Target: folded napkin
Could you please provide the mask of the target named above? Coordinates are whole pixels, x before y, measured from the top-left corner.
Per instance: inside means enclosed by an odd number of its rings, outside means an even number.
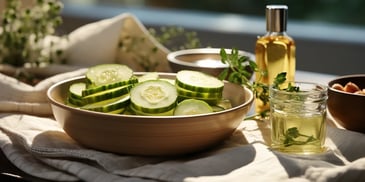
[[[64,65],[56,63],[45,67],[35,68],[21,68],[28,71],[47,78],[35,86],[31,86],[0,73],[0,86],[2,90],[0,94],[0,112],[18,112],[37,115],[51,115],[52,113],[45,93],[50,86],[55,83],[65,79],[81,75],[85,72],[85,68],[95,65],[105,63],[119,63],[127,65],[135,71],[146,71],[142,64],[153,64],[157,65],[154,71],[165,72],[170,71],[166,56],[169,51],[162,45],[153,38],[137,18],[130,14],[126,13],[114,17],[85,25],[75,30],[68,35],[67,41],[59,37],[47,37],[45,41],[45,45],[50,44],[52,39],[54,45],[49,47],[56,50],[60,48],[65,51],[63,55],[68,64]],[[0,70],[7,72],[15,71],[16,68],[4,65],[0,65]],[[139,57],[148,56],[148,60],[143,59],[147,63],[141,63]],[[130,39],[144,40],[136,43]],[[119,46],[122,42],[124,46]]]
[[[125,13],[115,17],[88,24],[81,27],[75,30],[68,35],[68,42],[60,41],[54,48],[64,48],[66,59],[70,65],[83,66],[89,66],[104,63],[120,63],[125,64],[132,68],[135,71],[146,71],[144,65],[148,64],[153,65],[157,64],[157,67],[153,71],[167,72],[171,70],[168,64],[166,56],[169,51],[152,36],[149,33],[140,21],[135,16]]]
[[[35,86],[31,86],[6,75],[0,73],[0,86],[1,90],[0,97],[0,112],[13,112],[26,113],[36,115],[52,115],[51,107],[50,107],[46,93],[49,87],[54,84],[65,79],[83,75],[87,69],[79,69],[77,70],[58,74],[42,81]]]
[[[65,48],[65,55],[69,61],[68,65],[54,65],[36,70],[49,76],[33,87],[1,74],[0,75],[0,148],[8,159],[17,167],[28,174],[45,179],[59,181],[185,181],[193,182],[198,181],[241,181],[245,180],[262,181],[322,181],[365,180],[365,150],[358,149],[365,144],[364,134],[329,127],[327,142],[329,150],[322,154],[307,156],[296,156],[271,151],[268,146],[270,131],[267,122],[243,121],[231,137],[215,147],[200,153],[177,157],[149,157],[122,155],[94,150],[82,147],[68,136],[54,119],[46,95],[47,89],[56,82],[84,74],[87,66],[103,63],[117,62],[129,65],[136,71],[140,71],[144,68],[136,60],[136,56],[152,54],[148,50],[157,48],[157,52],[147,61],[158,62],[157,71],[169,71],[166,59],[167,50],[152,38],[136,18],[129,13],[83,26],[71,33],[67,42],[61,41],[56,45]],[[147,38],[146,42],[131,47],[130,37],[140,37]],[[120,46],[121,41],[126,46]]]

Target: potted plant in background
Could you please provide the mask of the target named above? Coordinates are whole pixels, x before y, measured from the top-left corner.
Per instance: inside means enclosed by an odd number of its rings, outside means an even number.
[[[35,0],[31,1],[21,0],[6,0],[5,7],[1,12],[0,43],[0,72],[9,76],[14,77],[31,85],[35,85],[40,80],[44,79],[47,76],[37,74],[55,65],[54,63],[72,66],[72,61],[68,60],[67,53],[67,48],[63,49],[62,46],[71,42],[67,39],[69,35],[61,36],[56,36],[56,29],[62,23],[61,12],[64,4],[57,0]],[[201,45],[196,33],[192,31],[187,31],[180,27],[171,26],[167,27],[162,27],[158,30],[151,28],[147,32],[162,44],[172,50],[201,47]],[[147,34],[135,35],[124,34],[120,40],[119,46],[121,51],[127,54],[131,54],[130,59],[140,65],[144,71],[155,71],[157,66],[152,60],[156,55],[157,49],[156,45],[152,45],[151,50],[145,54],[138,49],[142,45],[147,45]],[[29,7],[22,6],[22,2],[32,2]],[[67,41],[65,44],[59,43]]]
[[[148,33],[161,44],[165,47],[170,51],[173,51],[185,49],[189,49],[202,47],[202,44],[195,31],[189,31],[181,27],[175,26],[163,26],[158,29],[152,27],[148,28]],[[130,57],[130,59],[137,63],[145,72],[154,72],[159,65],[152,59],[157,57],[156,56],[158,48],[157,45],[151,45],[150,47],[146,47],[147,52],[140,51],[140,45],[146,45],[147,34],[138,35],[134,35],[126,34],[119,40],[119,47],[122,52],[127,54],[133,52],[133,56]]]
[[[33,3],[28,7],[22,6],[21,0],[7,0],[5,3],[5,7],[2,11],[1,19],[0,38],[0,72],[9,76],[11,76],[30,84],[35,84],[40,78],[29,70],[36,67],[39,68],[53,63],[53,62],[62,60],[62,50],[54,47],[52,37],[56,32],[56,27],[62,23],[62,19],[60,13],[63,7],[62,3],[56,0],[42,0],[30,1]]]

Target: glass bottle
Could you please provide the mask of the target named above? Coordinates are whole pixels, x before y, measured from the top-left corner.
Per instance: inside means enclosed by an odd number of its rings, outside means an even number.
[[[265,71],[267,74],[263,76],[261,73],[256,73],[255,77],[257,82],[264,83],[268,85],[272,84],[275,78],[278,74],[282,72],[287,72],[287,81],[294,81],[296,60],[295,55],[295,49],[296,49],[294,40],[286,33],[287,23],[287,17],[288,7],[285,5],[266,5],[266,28],[267,32],[264,36],[258,37],[256,44],[255,50],[256,62],[260,70]],[[256,98],[256,112],[259,113],[269,109],[269,104],[264,105],[262,101]]]

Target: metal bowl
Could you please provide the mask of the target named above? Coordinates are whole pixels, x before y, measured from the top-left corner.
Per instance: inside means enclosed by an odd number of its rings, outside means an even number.
[[[221,62],[220,49],[218,48],[199,48],[195,49],[191,49],[181,50],[169,53],[167,57],[169,64],[173,72],[177,72],[181,70],[192,70],[204,72],[210,74],[214,76],[218,76],[224,69],[228,67],[228,65]],[[239,50],[239,54],[248,57],[252,60],[254,60],[254,55],[251,53]],[[231,49],[225,49],[227,54],[231,54]]]
[[[84,146],[99,150],[123,154],[155,156],[165,155],[177,155],[200,151],[215,145],[230,136],[242,121],[252,105],[253,99],[253,95],[252,91],[239,85],[226,82],[224,87],[223,96],[231,101],[233,108],[213,113],[188,116],[146,116],[109,114],[84,110],[72,107],[65,104],[69,86],[74,82],[84,81],[85,77],[79,77],[57,83],[49,88],[47,95],[51,105],[55,119],[61,124],[65,132],[76,141]],[[176,74],[170,73],[159,73],[161,78],[175,79]],[[136,75],[142,75],[142,73],[136,73]]]

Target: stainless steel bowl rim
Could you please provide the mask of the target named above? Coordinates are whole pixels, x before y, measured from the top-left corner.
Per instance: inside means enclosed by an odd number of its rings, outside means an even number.
[[[189,62],[179,60],[177,57],[182,55],[199,54],[220,54],[220,48],[196,48],[194,49],[188,49],[176,51],[168,53],[167,57],[168,61],[178,64],[186,66],[195,67],[217,68],[224,68],[228,67],[228,65],[216,66],[213,67],[209,66],[199,66],[196,64]],[[238,50],[239,54],[242,55],[248,56],[250,59],[254,60],[254,55],[251,53],[240,50]],[[229,54],[230,54],[232,49],[225,49],[226,53]]]

